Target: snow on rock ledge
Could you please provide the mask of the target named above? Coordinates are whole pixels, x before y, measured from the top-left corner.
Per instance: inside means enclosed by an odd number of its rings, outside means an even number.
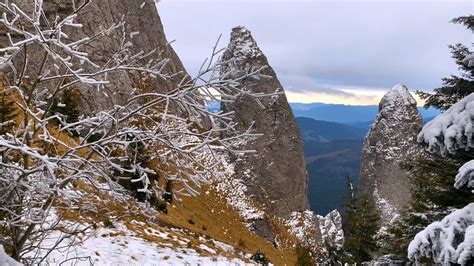
[[[474,118],[474,93],[470,94],[455,104],[445,112],[439,115],[433,120],[427,123],[418,136],[418,142],[425,142],[429,144],[430,151],[446,156],[448,153],[453,153],[458,149],[466,149],[466,150],[474,148],[473,130]]]
[[[342,249],[344,244],[344,234],[342,228],[342,220],[338,211],[334,210],[325,216],[315,215],[310,209],[303,212],[293,212],[289,220],[287,220],[286,225],[290,227],[290,231],[300,240],[308,246],[311,247],[315,254],[320,254],[324,256],[327,251],[326,247],[332,247],[338,250]]]
[[[408,257],[413,260],[417,260],[423,257],[432,257],[435,263],[447,264],[454,263],[465,265],[470,258],[474,255],[474,203],[471,203],[462,209],[456,210],[447,216],[442,221],[432,223],[422,231],[418,233],[410,244],[408,250]],[[459,243],[460,239],[463,242]]]
[[[3,266],[21,266],[22,264],[16,261],[5,253],[4,249],[2,245],[0,245],[0,265]]]
[[[333,210],[325,216],[317,216],[319,220],[319,224],[322,236],[323,242],[330,246],[334,247],[339,250],[343,249],[345,239],[344,238],[344,233],[342,227],[342,219],[340,214],[337,210]]]

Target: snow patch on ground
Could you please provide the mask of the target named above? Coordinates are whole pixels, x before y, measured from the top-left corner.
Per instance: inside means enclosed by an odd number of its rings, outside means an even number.
[[[66,265],[157,265],[157,261],[161,265],[249,265],[245,261],[235,258],[228,258],[220,254],[224,247],[228,251],[234,251],[232,247],[213,239],[205,240],[195,248],[190,248],[186,246],[190,240],[178,237],[175,235],[171,236],[169,233],[150,228],[144,230],[148,236],[161,237],[163,241],[148,241],[128,229],[122,224],[117,224],[115,229],[100,228],[87,238],[82,239],[80,236],[74,240],[74,246],[69,245],[73,242],[65,242],[52,251],[45,262],[54,265],[58,265],[63,262],[67,261]],[[60,237],[61,232],[55,232],[48,237],[42,245],[46,247],[53,245],[58,237]],[[169,242],[164,241],[168,239],[174,240]]]
[[[6,254],[2,245],[0,245],[0,265],[3,266],[18,266],[22,265]]]

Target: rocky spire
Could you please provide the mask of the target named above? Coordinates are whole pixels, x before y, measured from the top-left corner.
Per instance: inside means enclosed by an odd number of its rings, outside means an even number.
[[[236,95],[235,101],[231,104],[223,103],[221,108],[225,111],[234,111],[234,119],[241,131],[252,127],[253,132],[263,134],[263,136],[245,145],[245,149],[255,150],[257,153],[231,158],[235,164],[235,172],[236,178],[242,179],[248,188],[247,192],[254,200],[265,208],[266,212],[285,219],[289,218],[292,212],[304,211],[308,208],[307,193],[307,174],[303,151],[303,145],[298,128],[284,93],[263,98],[258,101],[244,93]],[[254,93],[266,93],[283,92],[283,88],[269,64],[266,57],[258,47],[250,32],[245,27],[237,27],[232,30],[230,43],[221,60],[225,63],[222,70],[222,78],[238,78],[257,69],[262,69],[259,77],[244,77],[240,82],[247,91]],[[260,233],[265,235],[265,231]]]
[[[406,170],[402,169],[400,164],[406,160],[415,159],[422,151],[416,139],[423,125],[422,118],[417,108],[415,100],[405,86],[401,85],[396,85],[383,97],[379,105],[379,111],[377,117],[365,139],[362,153],[359,187],[360,192],[366,194],[375,202],[377,210],[380,213],[382,225],[386,225],[410,202],[410,181]]]

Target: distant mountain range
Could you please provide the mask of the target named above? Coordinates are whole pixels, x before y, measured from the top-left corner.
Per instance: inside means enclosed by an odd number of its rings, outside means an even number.
[[[309,176],[308,197],[310,208],[318,214],[325,215],[332,210],[337,209],[341,210],[344,202],[344,197],[348,194],[347,179],[351,178],[354,184],[357,185],[359,176],[361,155],[364,138],[376,117],[378,110],[378,105],[359,106],[335,104],[313,103],[309,104],[297,103],[290,103],[303,139],[305,156]],[[435,109],[429,109],[419,108],[425,122],[429,121],[440,112]],[[213,111],[218,111],[220,107],[219,103],[215,103],[208,108]]]
[[[328,142],[334,140],[354,140],[363,139],[366,134],[366,130],[362,128],[352,126],[334,122],[315,120],[310,118],[304,117],[297,117],[296,120],[300,128],[301,133],[303,138],[307,141],[315,140],[321,142]]]
[[[305,104],[303,103],[290,103],[295,116],[298,117],[305,117],[312,118],[316,120],[319,120],[335,122],[346,124],[352,124],[356,127],[359,122],[366,126],[358,126],[361,128],[367,128],[366,125],[369,121],[373,122],[378,112],[378,105],[372,105],[363,106],[349,105],[335,104],[313,103]],[[438,116],[439,111],[433,108],[425,109],[421,107],[418,109],[424,118],[433,117]]]

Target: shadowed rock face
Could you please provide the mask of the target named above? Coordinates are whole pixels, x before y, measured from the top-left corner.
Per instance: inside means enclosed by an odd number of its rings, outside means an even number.
[[[146,81],[146,88],[152,91],[165,92],[175,89],[177,85],[187,74],[180,60],[166,39],[163,28],[154,0],[91,0],[87,6],[78,12],[77,22],[84,24],[82,28],[65,30],[75,40],[94,35],[99,32],[122,20],[126,22],[124,30],[120,29],[112,31],[109,38],[99,38],[87,45],[86,50],[92,61],[101,64],[105,63],[112,55],[118,51],[122,40],[122,36],[126,36],[126,40],[132,44],[131,49],[133,54],[143,51],[145,53],[157,50],[150,58],[157,60],[170,59],[164,68],[163,73],[176,76],[165,80],[160,78]],[[107,88],[105,94],[101,92],[98,96],[97,89],[84,85],[75,86],[75,89],[79,89],[81,94],[81,107],[85,113],[101,110],[111,107],[115,104],[121,104],[130,98],[130,94],[136,86],[140,88],[141,76],[132,74],[117,73],[110,77],[111,83]],[[64,17],[68,15],[84,1],[75,0],[75,8],[72,0],[44,0],[44,12],[50,23],[54,20],[55,16]],[[44,55],[40,53],[32,53],[36,47],[29,47],[29,62],[27,73],[32,76],[36,75]],[[24,10],[33,10],[33,0],[12,0]],[[8,45],[4,28],[0,28],[0,46]],[[48,87],[55,87],[54,84],[48,84]],[[53,66],[47,69],[55,71]],[[58,74],[63,72],[58,69]]]
[[[399,85],[395,85],[382,99],[379,105],[379,113],[364,141],[363,152],[361,161],[360,182],[359,191],[368,195],[375,203],[377,210],[381,216],[381,221],[382,225],[386,225],[410,202],[410,181],[407,171],[401,168],[400,164],[407,160],[415,159],[422,153],[422,149],[417,142],[416,138],[423,125],[422,118],[416,106],[416,102],[405,86]]]
[[[222,103],[222,109],[226,112],[231,111],[235,112],[233,118],[238,124],[238,129],[243,131],[251,127],[253,132],[264,134],[255,140],[245,144],[244,149],[255,150],[255,153],[239,157],[234,157],[236,178],[243,179],[248,188],[248,192],[255,201],[264,206],[267,212],[285,219],[289,218],[292,212],[299,212],[308,209],[307,192],[307,175],[303,152],[303,146],[300,133],[285,95],[281,94],[260,99],[261,105],[253,98],[242,93],[237,95],[234,104]],[[283,88],[269,64],[265,56],[258,47],[250,32],[243,27],[237,27],[232,30],[230,43],[221,60],[225,63],[221,73],[224,78],[239,78],[254,70],[265,68],[259,73],[266,77],[247,77],[239,81],[248,92],[255,93],[268,93],[283,92]]]

